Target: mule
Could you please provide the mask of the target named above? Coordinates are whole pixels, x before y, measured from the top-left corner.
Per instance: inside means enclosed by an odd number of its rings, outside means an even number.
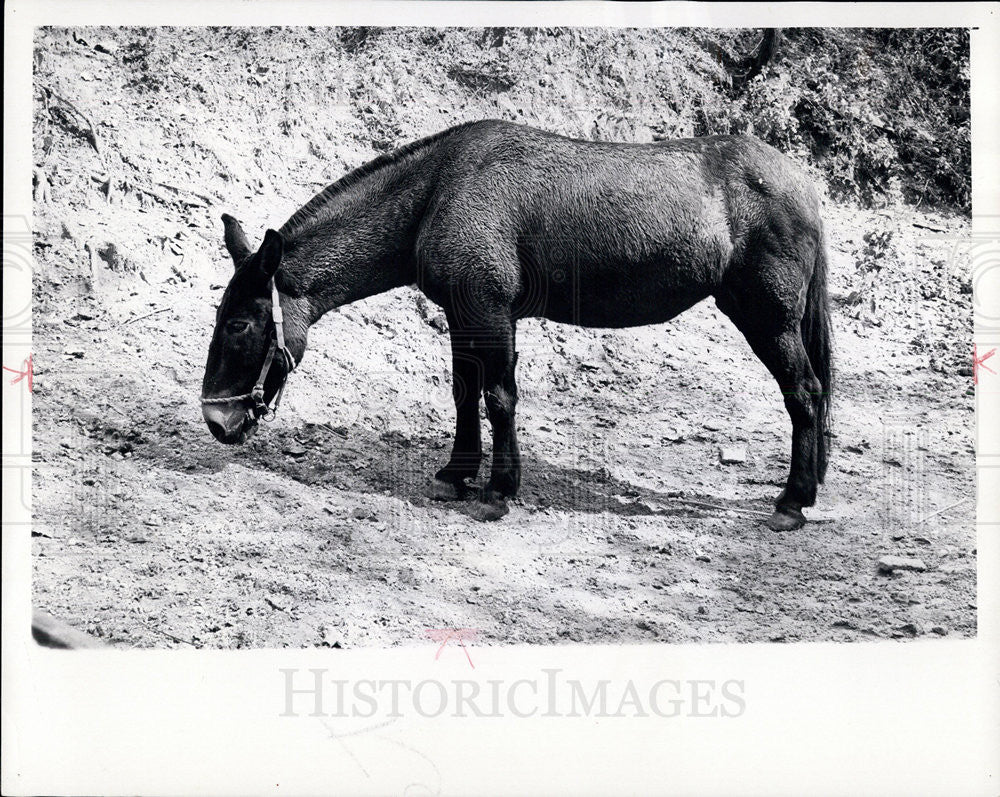
[[[515,332],[518,319],[533,316],[586,327],[621,328],[665,322],[709,296],[732,321],[777,382],[793,426],[789,476],[767,523],[775,530],[797,529],[806,521],[801,509],[813,505],[828,462],[832,354],[824,236],[817,193],[798,165],[752,136],[717,136],[644,144],[605,143],[577,140],[498,120],[458,125],[374,159],[320,192],[253,250],[235,218],[223,215],[224,239],[236,269],[219,306],[203,384],[203,415],[214,437],[224,443],[243,443],[279,397],[288,374],[305,354],[308,328],[332,308],[401,286],[414,285],[445,311],[451,340],[456,429],[451,457],[435,476],[453,497],[461,497],[479,473],[482,456],[478,401],[483,398],[493,434],[492,469],[476,505],[484,520],[502,516],[520,484],[521,470],[515,420],[517,400]]]

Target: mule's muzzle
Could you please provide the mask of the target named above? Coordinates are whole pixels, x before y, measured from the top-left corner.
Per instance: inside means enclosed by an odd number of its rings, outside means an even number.
[[[247,410],[238,404],[233,405],[219,404],[202,404],[203,416],[210,431],[217,441],[226,444],[242,444],[256,431],[257,422]]]

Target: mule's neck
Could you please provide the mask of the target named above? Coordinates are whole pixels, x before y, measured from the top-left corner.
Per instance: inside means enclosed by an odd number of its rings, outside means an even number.
[[[370,173],[328,199],[317,213],[315,221],[308,221],[286,241],[286,250],[278,285],[292,294],[308,299],[312,310],[310,325],[333,308],[415,282],[416,276],[415,245],[420,223],[436,184],[434,161],[436,147],[430,147]]]

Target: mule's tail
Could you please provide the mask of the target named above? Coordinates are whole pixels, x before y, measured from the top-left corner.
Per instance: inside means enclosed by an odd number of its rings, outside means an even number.
[[[814,269],[807,293],[805,312],[801,325],[803,342],[813,371],[821,385],[819,400],[816,404],[817,476],[820,483],[824,481],[829,455],[831,431],[831,396],[833,378],[832,355],[832,334],[827,287],[827,262],[825,241],[821,238]]]

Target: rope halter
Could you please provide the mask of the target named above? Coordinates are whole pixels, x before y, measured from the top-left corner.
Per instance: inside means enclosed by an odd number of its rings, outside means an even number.
[[[267,353],[257,381],[250,392],[232,396],[212,398],[201,397],[201,404],[231,404],[239,402],[249,403],[247,414],[268,421],[273,420],[277,412],[288,376],[297,367],[294,358],[285,343],[283,327],[283,317],[278,291],[273,277],[269,280],[272,302],[272,315],[274,334],[270,341]],[[270,408],[264,400],[264,385],[277,351],[281,353],[285,366],[280,385]]]

